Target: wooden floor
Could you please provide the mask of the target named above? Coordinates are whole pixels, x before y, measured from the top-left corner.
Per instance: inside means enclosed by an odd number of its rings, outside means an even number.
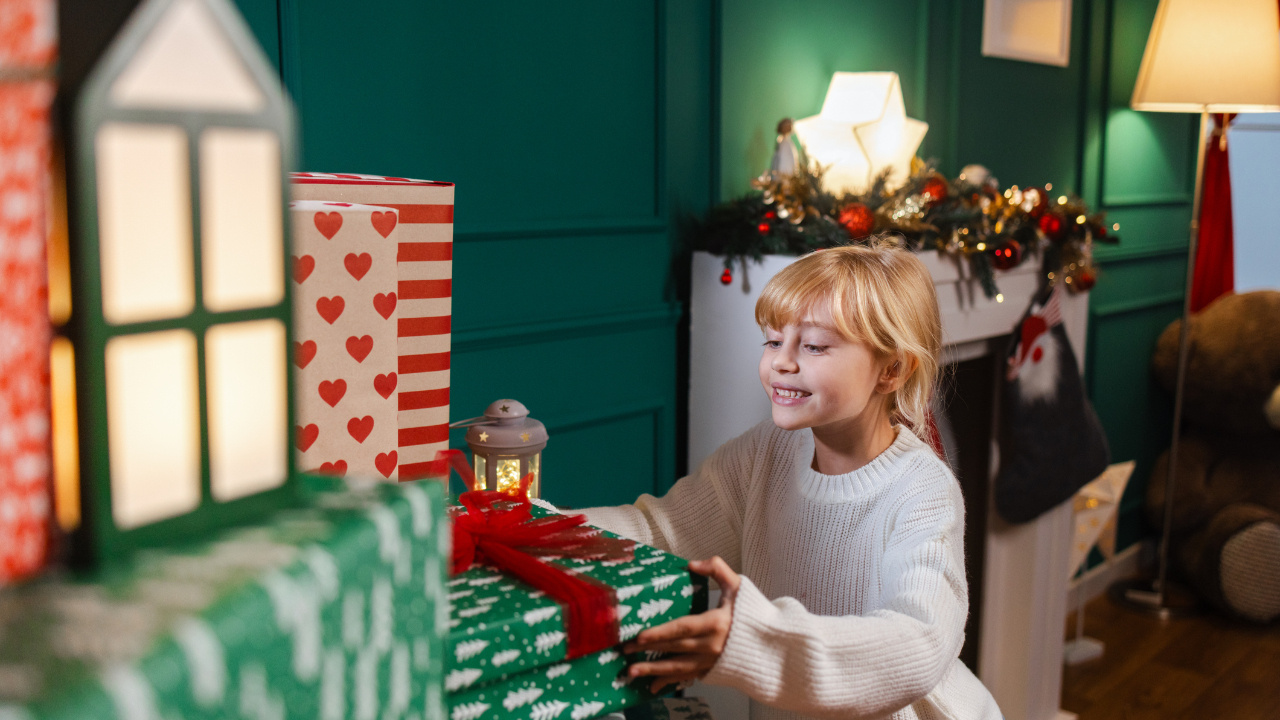
[[[1088,604],[1085,614],[1085,635],[1106,642],[1102,659],[1064,669],[1062,708],[1078,714],[1080,720],[1218,720],[1280,719],[1280,624],[1262,627],[1229,621],[1214,613],[1164,622],[1122,609],[1104,596]],[[1068,640],[1075,636],[1074,613],[1068,622]]]

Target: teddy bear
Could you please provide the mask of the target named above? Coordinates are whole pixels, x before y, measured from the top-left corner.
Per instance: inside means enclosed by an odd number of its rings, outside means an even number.
[[[1230,615],[1256,622],[1270,622],[1280,616],[1280,292],[1267,290],[1224,295],[1190,319],[1189,357],[1184,390],[1183,428],[1178,451],[1170,534],[1170,562],[1203,599]],[[1152,362],[1155,378],[1172,393],[1176,378],[1180,320],[1168,326],[1158,339]],[[1154,465],[1146,499],[1147,516],[1158,531],[1162,528],[1169,457],[1167,450]]]

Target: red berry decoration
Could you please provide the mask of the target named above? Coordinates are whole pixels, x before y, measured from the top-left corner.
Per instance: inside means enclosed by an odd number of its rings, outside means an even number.
[[[864,237],[872,233],[875,225],[875,218],[870,209],[864,203],[854,202],[842,207],[838,219],[839,224],[844,227],[851,237],[855,239]]]
[[[1064,224],[1062,218],[1052,213],[1046,213],[1039,218],[1039,226],[1042,232],[1051,240],[1055,242],[1059,242],[1064,239],[1066,234]]]
[[[726,267],[723,271],[720,277],[721,284],[728,285],[733,281],[732,273],[730,269]]]
[[[993,251],[992,264],[996,269],[1003,270],[1009,270],[1019,265],[1022,259],[1022,248],[1020,243],[1016,240],[1011,239],[996,247]]]
[[[1096,283],[1096,272],[1091,268],[1086,267],[1081,269],[1075,274],[1073,286],[1076,291],[1082,292],[1090,290]]]
[[[925,197],[930,205],[934,205],[946,199],[949,193],[949,183],[941,177],[934,176],[927,180],[921,189],[920,194]]]
[[[771,228],[770,224],[766,222],[761,222],[757,227],[759,233],[763,235],[768,234]]]

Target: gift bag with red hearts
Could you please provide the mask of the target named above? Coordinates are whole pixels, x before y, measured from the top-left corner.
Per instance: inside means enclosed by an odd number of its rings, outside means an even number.
[[[397,377],[396,211],[390,208],[342,203],[306,201],[292,203],[294,242],[293,271],[295,319],[295,402],[298,420],[296,443],[302,469],[327,474],[396,478],[398,461]]]
[[[300,467],[334,474],[405,480],[424,476],[437,451],[448,447],[453,203],[453,183],[350,174],[294,173],[291,178],[294,203],[310,201],[332,203],[304,211],[295,208],[295,361],[298,366],[298,449],[304,454]],[[336,366],[348,368],[355,375],[329,370],[319,338],[328,337]],[[331,324],[317,305],[325,297],[324,310],[335,318]],[[312,351],[316,369],[303,366]],[[368,344],[369,354],[364,361],[355,360]],[[316,283],[302,278],[314,272]],[[346,230],[356,230],[347,241]]]

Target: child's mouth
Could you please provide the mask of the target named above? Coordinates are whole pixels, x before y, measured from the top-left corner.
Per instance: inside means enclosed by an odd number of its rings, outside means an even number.
[[[797,404],[812,394],[811,393],[799,390],[786,389],[775,387],[774,389],[773,400],[778,403],[784,405],[788,405]]]

